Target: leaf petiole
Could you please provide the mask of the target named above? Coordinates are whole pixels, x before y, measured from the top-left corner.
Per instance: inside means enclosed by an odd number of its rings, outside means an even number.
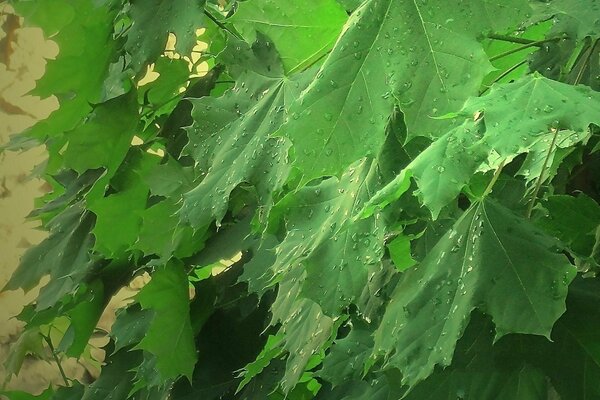
[[[490,57],[490,61],[494,61],[498,59],[502,58],[515,53],[526,49],[532,47],[536,47],[544,43],[555,41],[561,39],[561,37],[557,37],[553,38],[545,39],[529,43],[523,45],[504,52],[496,55],[492,57]]]
[[[529,204],[526,216],[528,219],[531,217],[532,211],[536,201],[538,195],[541,188],[542,183],[544,179],[544,174],[548,165],[548,163],[555,145],[559,130],[555,128],[553,136],[552,141],[548,150],[548,153],[545,158],[542,167],[540,174],[536,182],[535,189]]]

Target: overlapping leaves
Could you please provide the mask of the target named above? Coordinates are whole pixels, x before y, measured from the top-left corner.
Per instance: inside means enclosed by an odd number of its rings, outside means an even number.
[[[118,313],[101,376],[86,388],[79,384],[42,395],[81,398],[189,399],[193,398],[274,399],[516,398],[541,399],[549,394],[588,400],[598,396],[597,279],[574,279],[577,270],[594,276],[599,263],[600,184],[592,172],[597,161],[600,100],[593,80],[597,65],[597,1],[555,0],[531,6],[525,1],[314,1],[247,0],[242,2],[133,0],[126,2],[78,0],[47,18],[51,3],[17,1],[17,9],[55,38],[62,51],[36,89],[39,95],[59,95],[62,108],[27,134],[46,143],[52,156],[46,169],[55,190],[36,213],[50,231],[50,237],[28,253],[6,288],[32,289],[46,273],[51,277],[36,302],[19,316],[29,324],[28,337],[65,315],[70,324],[56,351],[79,357],[108,299],[142,269],[152,276],[130,306]],[[485,78],[491,67],[481,42],[488,37],[534,48],[531,68],[541,72],[493,86],[487,94],[476,96],[489,81],[515,78],[525,70],[526,53],[513,52],[517,66]],[[169,33],[176,35],[175,52],[188,57],[199,34],[209,42],[209,50],[199,58],[212,68],[206,76],[188,80],[188,58],[171,60],[163,54]],[[534,28],[549,35],[543,43],[524,38],[515,29],[551,18]],[[160,79],[137,88],[136,80],[153,61]],[[13,371],[26,350],[23,343],[13,359]],[[558,61],[543,52],[560,46]],[[549,363],[546,354],[561,354]],[[134,135],[144,143],[132,146]]]
[[[450,131],[435,141],[406,168],[415,179],[420,189],[419,194],[423,202],[436,218],[442,208],[458,195],[476,172],[494,169],[509,162],[520,154],[528,153],[528,159],[521,173],[530,179],[541,178],[533,175],[536,171],[540,174],[548,154],[553,155],[557,148],[572,147],[587,140],[590,134],[588,128],[590,124],[600,124],[600,95],[584,86],[575,87],[547,79],[537,75],[530,75],[516,82],[493,87],[489,94],[468,100],[459,115],[467,117],[463,124]],[[371,205],[384,205],[399,197],[404,192],[397,189],[406,186],[406,177],[400,176],[371,201]]]

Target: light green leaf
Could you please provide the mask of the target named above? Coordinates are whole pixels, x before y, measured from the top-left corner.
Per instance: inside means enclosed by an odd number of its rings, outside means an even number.
[[[376,211],[384,208],[392,202],[400,198],[410,187],[410,183],[411,171],[403,170],[399,175],[394,178],[394,180],[387,184],[384,189],[379,190],[365,205],[356,217],[363,218],[368,217],[374,214]]]
[[[510,333],[528,333],[549,337],[553,324],[565,310],[565,299],[568,286],[575,275],[575,268],[558,251],[557,242],[546,236],[526,221],[492,200],[487,199],[474,204],[439,241],[419,266],[408,271],[396,288],[375,336],[374,356],[384,356],[385,366],[398,368],[403,374],[403,383],[411,387],[431,374],[436,365],[445,366],[450,364],[457,340],[461,337],[472,311],[478,308],[491,316],[496,327],[496,339]]]
[[[172,262],[154,272],[151,281],[137,294],[136,299],[144,310],[151,310],[155,313],[146,334],[137,347],[146,351],[156,356],[156,367],[163,380],[174,378],[184,375],[191,381],[196,359],[196,352],[189,312],[189,298],[187,277],[179,263]]]
[[[329,51],[335,42],[347,18],[345,10],[334,0],[316,0],[309,2],[301,0],[253,0],[240,3],[234,15],[229,19],[240,32],[248,43],[253,43],[256,39],[256,31],[260,32],[267,36],[275,46],[280,55],[285,71],[290,72],[304,69],[319,59]]]
[[[40,356],[44,355],[45,350],[42,341],[42,335],[38,326],[33,328],[30,328],[21,333],[19,337],[10,347],[10,351],[3,364],[6,381],[13,375],[18,376],[24,361],[27,355]]]
[[[279,345],[282,339],[282,336],[276,335],[270,335],[267,339],[265,346],[257,357],[255,361],[246,365],[240,374],[243,378],[236,391],[237,393],[246,386],[250,381],[261,373],[271,362],[274,358],[279,356],[283,351]]]
[[[401,234],[395,238],[387,245],[390,255],[395,267],[400,271],[403,271],[412,266],[416,263],[411,254],[411,241],[413,237]]]
[[[176,214],[179,208],[176,202],[177,200],[168,198],[144,210],[139,214],[141,218],[141,224],[137,240],[133,246],[134,249],[140,250],[147,255],[155,254],[159,256],[164,260],[168,260],[172,255],[180,258],[187,257],[202,249],[204,243],[206,231],[202,230],[198,230],[194,231],[191,227],[180,224],[180,220]]]

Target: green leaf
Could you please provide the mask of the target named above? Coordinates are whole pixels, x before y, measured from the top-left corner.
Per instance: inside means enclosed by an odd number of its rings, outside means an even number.
[[[365,205],[357,216],[357,217],[362,218],[368,217],[374,214],[378,210],[385,208],[392,202],[400,198],[410,187],[410,183],[411,171],[403,170],[399,175],[394,178],[394,180],[387,184],[384,189],[379,190]]]
[[[56,304],[65,294],[74,292],[95,265],[95,261],[91,258],[91,250],[94,240],[90,233],[95,219],[89,212],[82,210],[82,204],[75,204],[51,220],[47,227],[51,233],[40,245],[30,248],[22,258],[19,266],[3,290],[15,290],[20,288],[26,291],[33,289],[44,275],[49,274],[52,280],[42,288],[36,301],[38,310],[42,310]]]
[[[142,310],[137,302],[133,305],[119,310],[110,334],[114,341],[114,353],[124,348],[138,344],[144,337],[149,328],[154,316],[153,310]]]
[[[282,351],[278,344],[282,341],[282,336],[270,335],[267,340],[265,346],[261,352],[253,362],[245,366],[243,371],[240,374],[243,378],[235,392],[238,392],[247,385],[250,381],[261,373],[271,362],[274,358],[279,356],[282,352]]]
[[[555,26],[554,31],[559,32],[564,32],[575,37],[579,41],[589,36],[595,39],[600,38],[600,7],[597,0],[552,0],[550,1],[540,1],[532,2],[537,17],[541,19],[553,18]]]
[[[380,172],[376,160],[363,159],[351,166],[339,180],[335,177],[327,179],[314,186],[307,186],[289,194],[276,205],[271,214],[271,224],[285,223],[287,235],[275,250],[277,258],[272,268],[275,280],[289,269],[301,264],[306,270],[306,276],[302,288],[302,294],[319,304],[326,315],[335,316],[350,303],[356,302],[367,283],[369,276],[375,274],[375,266],[383,256],[383,221],[380,217],[365,219],[353,222],[351,218],[362,206],[380,184]]]
[[[89,169],[106,168],[110,173],[114,173],[123,160],[128,151],[138,122],[137,104],[133,95],[125,95],[108,101],[97,106],[93,110],[86,118],[85,123],[66,133],[68,145],[63,154],[65,166],[74,170],[81,174]]]
[[[278,295],[271,308],[272,314],[271,325],[282,324],[279,332],[283,337],[282,348],[288,352],[285,372],[281,381],[281,385],[285,393],[289,392],[298,382],[312,356],[321,350],[335,330],[334,320],[323,313],[317,303],[300,296],[301,286],[299,278],[302,273],[301,269],[296,269],[293,274],[287,274],[285,280],[279,283]]]
[[[324,360],[322,369],[318,372],[318,376],[328,381],[334,386],[338,386],[351,381],[360,381],[362,377],[362,367],[368,359],[373,347],[373,329],[360,320],[356,321],[352,320],[351,329],[347,336],[339,340],[335,340],[328,355]]]
[[[339,175],[347,166],[360,157],[376,154],[384,141],[384,132],[396,106],[403,112],[410,137],[420,135],[438,137],[448,123],[431,118],[442,115],[460,108],[468,96],[476,93],[484,77],[491,69],[481,45],[474,38],[492,28],[501,31],[513,26],[515,18],[527,12],[528,7],[524,1],[499,2],[471,1],[459,8],[450,3],[423,3],[368,0],[352,14],[334,48],[317,74],[317,78],[303,93],[290,110],[291,117],[279,132],[291,139],[296,149],[295,164],[304,173],[302,183],[323,175]],[[472,18],[482,14],[485,18]]]
[[[401,234],[392,241],[387,245],[390,255],[395,267],[400,271],[403,271],[413,266],[417,262],[413,258],[411,254],[411,241],[415,237],[407,236]]]
[[[585,194],[581,193],[577,197],[565,195],[560,195],[550,196],[543,200],[542,204],[549,213],[540,219],[537,223],[549,233],[559,238],[562,242],[575,247],[577,250],[584,243],[594,236],[596,228],[600,225],[600,206],[596,201]]]
[[[599,306],[600,302],[600,286],[597,278],[591,279],[579,279],[573,283],[567,303],[568,310],[564,317],[560,319],[553,331],[553,343],[542,347],[537,354],[540,366],[550,377],[554,386],[562,398],[575,398],[585,400],[591,400],[600,396],[600,388],[597,384],[600,374],[600,349],[597,338],[599,334],[600,320]],[[552,351],[553,357],[543,357],[548,351]]]
[[[30,354],[36,356],[44,355],[44,348],[42,340],[42,336],[39,328],[36,327],[25,330],[10,348],[10,351],[7,358],[3,363],[6,379],[9,379],[13,375],[18,376],[26,356]]]
[[[187,60],[181,59],[174,59],[164,56],[158,58],[154,64],[152,71],[159,74],[157,79],[147,84],[142,86],[138,89],[139,97],[138,101],[143,102],[147,100],[154,116],[155,117],[170,113],[176,105],[180,99],[180,89],[185,88],[190,74]]]
[[[141,363],[142,356],[141,351],[131,351],[121,350],[108,357],[100,375],[92,384],[87,387],[81,400],[97,400],[113,398],[118,399],[127,399],[131,389],[134,376],[132,369]]]
[[[260,32],[271,39],[279,53],[285,70],[291,72],[302,70],[322,57],[332,48],[347,18],[345,10],[334,0],[317,0],[307,3],[300,0],[285,1],[279,0],[253,0],[240,3],[234,15],[229,19],[242,34],[248,43],[253,43],[256,39],[256,31]]]
[[[552,138],[555,133],[560,147],[570,147],[587,140],[589,136],[588,125],[600,123],[600,94],[582,86],[573,86],[550,80],[536,74],[512,83],[495,85],[486,96],[469,99],[461,111],[463,115],[477,116],[475,121],[471,118],[435,141],[408,166],[420,189],[419,193],[423,203],[429,208],[435,218],[443,207],[456,197],[476,172],[494,169],[523,153],[530,152],[536,159],[545,158],[553,142]],[[396,195],[386,195],[404,187],[404,179],[399,179],[383,189],[381,195],[375,195],[382,205],[397,199]]]
[[[190,256],[200,250],[204,245],[204,241],[206,232],[202,230],[198,230],[194,231],[191,227],[180,224],[180,220],[176,214],[179,208],[174,199],[166,199],[144,210],[139,214],[141,218],[141,224],[137,240],[133,246],[134,249],[140,250],[147,255],[155,254],[159,256],[164,260],[169,259],[172,255],[181,258]]]
[[[461,337],[472,311],[477,308],[492,316],[496,329],[496,340],[509,333],[528,333],[549,337],[553,324],[565,310],[565,299],[568,286],[576,273],[566,258],[557,252],[557,242],[546,236],[527,222],[492,200],[484,200],[473,205],[440,240],[419,266],[408,271],[397,287],[387,308],[382,322],[375,335],[374,356],[383,355],[386,368],[397,367],[403,374],[402,382],[411,387],[431,374],[436,365],[446,366],[450,364],[457,340]],[[520,310],[516,314],[510,310]]]
[[[126,51],[130,54],[131,58],[130,64],[135,72],[139,71],[144,66],[154,61],[165,49],[169,33],[173,33],[176,37],[175,49],[179,54],[188,55],[197,42],[195,30],[203,26],[205,0],[183,0],[174,5],[170,0],[132,0],[128,15],[131,20],[131,26],[128,31],[125,46]]]
[[[196,358],[196,353],[190,320],[189,307],[188,280],[180,264],[172,262],[154,272],[151,281],[137,294],[136,299],[144,310],[151,309],[154,313],[148,331],[137,347],[146,351],[156,356],[156,367],[163,380],[174,378],[184,375],[191,380]]]
[[[313,74],[309,71],[289,78],[284,75],[273,51],[263,42],[257,42],[251,52],[245,49],[238,57],[249,57],[251,62],[258,63],[257,57],[265,53],[274,63],[270,65],[270,72],[261,76],[256,72],[249,70],[240,77],[231,92],[218,99],[200,99],[193,101],[194,107],[192,114],[196,122],[188,131],[192,148],[198,148],[193,157],[200,163],[207,165],[206,176],[198,185],[184,196],[184,201],[180,214],[194,227],[208,225],[214,218],[218,226],[227,211],[230,193],[240,184],[247,183],[255,187],[260,205],[269,206],[272,193],[281,188],[288,176],[287,153],[289,145],[282,139],[273,139],[268,136],[283,122],[284,114],[291,100],[296,98]],[[231,110],[232,95],[244,91],[251,100],[241,104],[240,117],[234,116],[232,121]],[[219,109],[224,108],[225,112],[213,112],[213,107]],[[212,113],[206,116],[207,111]]]
[[[159,158],[145,152],[137,151],[131,153],[129,158],[124,163],[122,167],[123,172],[115,177],[112,183],[119,190],[115,193],[104,197],[88,199],[88,207],[97,217],[93,232],[96,239],[95,249],[105,255],[111,257],[119,255],[130,249],[138,238],[142,221],[140,215],[146,208],[149,189],[142,177],[159,162]],[[115,221],[120,221],[116,225]]]
[[[479,315],[475,315],[457,346],[457,355],[451,367],[436,372],[430,377],[415,387],[405,398],[409,400],[432,399],[447,399],[449,394],[454,394],[457,399],[465,399],[474,398],[482,400],[547,399],[549,390],[546,377],[541,370],[527,363],[520,349],[516,348],[510,340],[493,344],[493,337],[491,333],[491,323]]]
[[[106,305],[105,300],[104,287],[101,281],[97,280],[83,287],[85,290],[85,300],[80,300],[67,314],[70,320],[70,324],[63,337],[57,349],[62,352],[71,357],[80,357],[83,353],[97,325]]]
[[[29,393],[21,391],[0,391],[0,395],[5,396],[10,400],[53,400],[54,390],[50,387],[38,395],[33,395]]]
[[[57,95],[61,107],[52,113],[49,118],[41,121],[24,133],[28,136],[43,140],[47,137],[58,137],[64,132],[72,130],[91,109],[90,105],[98,102],[102,96],[102,84],[108,70],[108,66],[115,51],[115,42],[111,37],[115,10],[107,4],[93,0],[58,0],[24,1],[14,1],[16,10],[24,17],[28,24],[41,27],[45,35],[57,44],[60,50],[60,56],[48,62],[43,78],[37,82],[36,89],[31,93],[44,98]]]

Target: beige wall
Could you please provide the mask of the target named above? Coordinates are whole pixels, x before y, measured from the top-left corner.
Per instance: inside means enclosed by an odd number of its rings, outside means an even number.
[[[18,28],[0,32],[0,39],[9,37],[10,41],[0,48],[2,59],[7,63],[0,63],[0,145],[7,143],[10,135],[21,131],[32,125],[38,120],[47,117],[58,105],[55,98],[41,99],[27,94],[35,85],[35,81],[43,75],[46,59],[55,57],[58,53],[57,47],[53,42],[44,40],[41,30],[32,28]],[[29,246],[40,242],[45,236],[44,232],[36,228],[39,224],[34,221],[27,221],[26,217],[34,206],[34,200],[47,190],[43,181],[31,176],[32,170],[46,158],[44,148],[40,147],[22,153],[4,152],[0,156],[0,287],[3,287],[18,264],[19,258]],[[11,317],[19,313],[22,307],[34,298],[36,289],[26,295],[21,291],[0,293],[0,384],[5,380],[4,363],[11,345],[18,339],[22,329],[22,324]],[[29,358],[25,361],[21,375],[9,381],[7,388],[40,392],[51,382],[61,382],[56,365],[49,362]],[[73,359],[65,362],[65,367],[71,376],[76,377],[81,376],[83,371]],[[12,11],[5,5],[0,5],[0,24],[4,24]]]

